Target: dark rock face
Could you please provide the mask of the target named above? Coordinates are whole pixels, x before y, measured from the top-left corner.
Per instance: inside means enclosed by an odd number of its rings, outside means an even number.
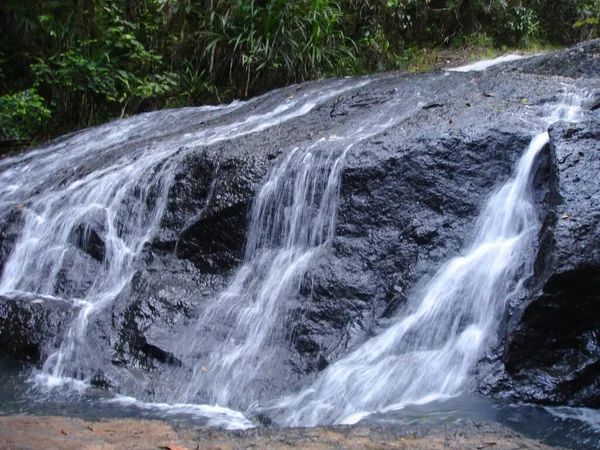
[[[0,273],[3,269],[4,265],[12,250],[16,239],[18,239],[20,229],[22,226],[22,215],[20,211],[23,205],[16,205],[3,212],[2,217],[2,221],[0,224]]]
[[[515,315],[517,319],[509,333],[505,357],[506,377],[499,386],[503,393],[531,402],[600,407],[600,288],[600,149],[600,125],[596,116],[576,124],[558,123],[550,128],[551,148],[555,163],[548,198],[548,211],[543,227],[533,294]]]
[[[38,362],[43,355],[45,350],[61,333],[66,321],[70,318],[73,312],[72,305],[66,301],[33,296],[0,296],[0,345],[4,355],[17,359],[32,362]]]
[[[334,241],[311,262],[302,281],[295,306],[280,324],[287,334],[272,368],[257,388],[267,399],[305,384],[310,377],[387,326],[413,292],[447,260],[470,242],[475,220],[488,196],[511,175],[515,164],[539,126],[548,104],[556,104],[570,86],[600,93],[598,41],[574,49],[517,62],[482,73],[383,74],[369,78],[370,84],[334,97],[305,114],[269,130],[175,154],[176,170],[160,226],[141,254],[130,284],[112,305],[90,319],[89,337],[104,356],[107,369],[96,384],[120,389],[119,368],[135,369],[151,379],[162,369],[179,368],[185,373],[185,351],[176,337],[192,329],[200,311],[217,298],[243,262],[250,212],[255,198],[269,172],[281,162],[283,154],[295,147],[358,127],[382,107],[400,101],[393,113],[407,116],[386,131],[355,144],[344,161]],[[598,407],[600,360],[599,298],[600,266],[600,129],[595,99],[585,121],[575,125],[557,124],[550,129],[550,147],[541,155],[533,187],[541,221],[540,249],[528,297],[514,300],[502,330],[502,342],[492,357],[501,367],[483,391],[522,400]],[[59,334],[72,311],[71,303],[0,298],[0,343],[8,356],[37,360]],[[71,268],[61,275],[55,294],[67,298],[83,298],[106,257],[102,216],[77,228],[70,239],[73,247],[66,256]],[[238,109],[236,118],[253,114],[255,108],[277,105],[311,87],[293,86],[267,95]],[[0,223],[0,266],[11,251],[21,219],[18,206]],[[87,172],[108,162],[86,160]],[[184,133],[190,125],[183,120],[174,132]],[[206,339],[207,353],[215,339]]]
[[[598,77],[600,62],[600,39],[596,39],[567,49],[555,52],[549,55],[536,56],[526,60],[515,63],[509,63],[503,70],[510,68],[526,73],[540,74],[545,75],[554,75],[573,78]]]
[[[305,297],[302,302],[304,318],[300,323],[296,343],[299,352],[316,357],[308,369],[322,365],[321,359],[334,360],[387,325],[388,319],[401,309],[408,295],[417,288],[416,283],[426,275],[430,275],[448,258],[456,254],[469,237],[473,222],[485,198],[494,187],[494,180],[502,180],[508,177],[516,160],[529,140],[528,134],[478,128],[466,133],[461,130],[449,130],[440,136],[431,132],[431,138],[402,139],[392,132],[374,142],[363,145],[348,158],[343,177],[336,235],[331,252],[324,254],[307,275]]]

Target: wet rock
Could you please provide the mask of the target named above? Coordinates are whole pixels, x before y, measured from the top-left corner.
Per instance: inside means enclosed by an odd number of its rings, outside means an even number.
[[[23,222],[22,209],[26,205],[14,205],[5,210],[2,215],[2,220],[0,223],[0,273],[3,271],[4,265],[10,254],[19,235],[19,232]]]
[[[73,247],[67,249],[63,257],[63,264],[57,275],[55,286],[55,294],[64,298],[75,299],[79,299],[84,298],[90,291],[96,280],[102,272],[102,263],[87,253],[77,248]]]
[[[541,242],[530,296],[515,311],[509,330],[504,358],[506,372],[497,386],[491,391],[524,401],[579,406],[600,407],[600,275],[600,177],[600,126],[596,117],[591,117],[577,124],[557,123],[550,128],[551,152],[554,162],[547,199],[547,214],[540,234]]]
[[[513,62],[498,68],[497,70],[512,71],[544,75],[553,75],[574,78],[579,78],[600,77],[600,39],[595,39],[570,48],[555,52],[549,55],[535,56]]]
[[[106,245],[104,241],[106,235],[105,222],[105,211],[95,211],[87,217],[85,221],[74,228],[70,238],[71,243],[77,248],[85,253],[100,263],[104,261],[106,254]]]
[[[72,307],[71,303],[61,299],[52,299],[41,296],[0,296],[0,346],[4,355],[21,361],[38,362],[49,345],[62,333],[65,323],[72,314]]]
[[[243,261],[252,204],[270,171],[293,149],[359,129],[367,116],[382,121],[398,119],[396,125],[353,145],[345,158],[334,239],[313,259],[302,280],[298,297],[285,299],[291,306],[279,324],[284,336],[273,343],[272,367],[259,375],[253,387],[265,399],[305,385],[316,373],[386,327],[435,271],[470,242],[475,220],[488,196],[507,179],[532,136],[540,130],[542,116],[574,86],[598,90],[597,40],[583,47],[527,60],[482,73],[380,74],[367,78],[368,85],[351,89],[315,107],[309,112],[262,131],[184,151],[180,147],[165,164],[176,166],[164,213],[156,231],[139,256],[131,283],[114,302],[90,317],[87,339],[92,353],[102,353],[93,383],[128,393],[127,380],[140,386],[174,367],[186,376],[197,362],[182,338],[196,332],[195,322],[207,305],[215,302]],[[497,360],[506,362],[505,383],[494,392],[525,400],[597,405],[598,330],[591,318],[597,317],[598,215],[597,125],[592,120],[579,125],[558,124],[551,130],[552,150],[541,155],[533,191],[544,226],[531,298],[515,299],[503,331],[505,338]],[[58,279],[57,294],[73,299],[87,295],[108,257],[102,215],[75,229],[65,261],[67,267]],[[2,340],[10,354],[27,353],[39,358],[41,343],[56,337],[68,314],[60,308],[34,310],[27,302],[3,302]],[[300,89],[291,86],[242,105],[224,120],[223,126],[289,101]],[[213,335],[194,336],[208,355],[222,337],[227,337],[231,323],[211,324]],[[185,133],[204,125],[192,122],[193,110],[175,112],[172,133]],[[0,262],[9,253],[17,229],[5,218],[0,228]],[[151,141],[133,136],[127,144],[112,149],[119,158],[130,151],[137,156]],[[107,166],[114,154],[85,161],[85,172]],[[123,203],[123,211],[145,197],[135,192]],[[150,194],[146,201],[156,202],[160,193]],[[80,176],[69,172],[64,183]],[[332,87],[333,80],[314,83]]]
[[[319,254],[307,269],[299,294],[281,326],[286,330],[283,341],[272,344],[276,362],[254,382],[253,389],[266,399],[303,385],[319,371],[389,325],[426,278],[470,241],[474,222],[487,196],[511,175],[514,165],[536,131],[522,117],[534,121],[545,113],[544,104],[558,101],[566,91],[561,81],[519,72],[498,71],[481,74],[436,74],[422,75],[386,74],[373,79],[368,86],[338,97],[307,114],[274,130],[195,150],[180,161],[161,225],[155,237],[147,245],[131,289],[121,295],[109,315],[99,318],[99,334],[106,337],[106,351],[115,353],[113,364],[154,370],[162,365],[185,366],[191,355],[176,337],[190,332],[207,302],[214,302],[242,262],[252,202],[270,169],[280,162],[280,154],[302,143],[360,126],[361,119],[396,98],[411,98],[417,88],[428,102],[405,105],[407,118],[381,135],[360,142],[348,153],[342,178],[335,237],[330,247]],[[551,202],[547,187],[552,177],[549,153],[535,181],[535,195],[543,216]],[[198,336],[207,354],[217,342],[213,336]],[[216,324],[214,334],[226,336],[228,324]]]
[[[334,361],[386,327],[391,317],[400,312],[408,297],[417,290],[419,280],[434,273],[448,258],[456,255],[464,244],[470,241],[469,235],[479,210],[496,183],[509,177],[515,163],[530,139],[529,132],[518,127],[493,129],[486,126],[474,126],[461,130],[435,130],[446,117],[436,115],[437,109],[424,112],[399,129],[391,130],[385,135],[364,143],[348,156],[342,180],[336,232],[331,251],[322,254],[306,275],[301,306],[294,324],[294,342],[306,365],[299,370],[306,371],[325,366],[320,360]]]

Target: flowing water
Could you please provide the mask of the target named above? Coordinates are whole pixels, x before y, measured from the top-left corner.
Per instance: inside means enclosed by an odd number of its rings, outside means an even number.
[[[304,273],[315,256],[329,245],[333,239],[339,187],[344,158],[354,145],[380,133],[409,116],[422,105],[412,98],[408,99],[398,97],[354,127],[346,127],[346,132],[332,135],[305,146],[292,149],[281,164],[273,170],[259,192],[252,208],[244,263],[226,290],[202,312],[192,333],[180,340],[186,354],[196,357],[190,363],[193,367],[192,379],[173,388],[173,381],[182,379],[182,372],[165,373],[167,392],[161,396],[170,402],[190,403],[200,401],[222,405],[248,406],[260,398],[260,392],[253,387],[258,379],[269,374],[270,364],[281,359],[277,354],[286,351],[286,331],[281,325],[289,310],[294,307]],[[205,335],[217,340],[218,344],[207,353]],[[227,333],[222,333],[223,324],[227,324]],[[154,386],[153,397],[158,392]]]
[[[281,423],[292,426],[313,426],[319,424],[353,424],[374,412],[400,409],[409,404],[421,404],[458,395],[476,386],[477,379],[472,374],[475,365],[495,343],[500,319],[509,299],[515,295],[532,272],[535,236],[539,228],[529,188],[537,155],[550,140],[546,130],[534,137],[519,162],[513,176],[490,197],[476,224],[473,243],[459,256],[446,263],[423,289],[409,301],[407,309],[388,330],[364,344],[325,370],[311,386],[299,394],[279,401],[273,408],[282,410],[276,416]],[[559,119],[573,120],[578,110],[579,98],[570,95],[565,103],[554,108],[546,121],[550,123]]]
[[[315,425],[321,423],[353,423],[373,411],[400,408],[407,404],[417,404],[458,395],[472,379],[469,375],[475,364],[493,343],[497,326],[507,301],[530,272],[527,263],[532,260],[533,239],[538,228],[534,207],[530,199],[529,182],[536,155],[549,140],[546,132],[535,137],[519,163],[515,176],[490,198],[478,221],[473,244],[460,256],[453,259],[443,266],[420,295],[414,297],[408,307],[408,313],[398,318],[397,322],[382,334],[372,339],[326,370],[310,388],[297,397],[281,402],[290,412],[283,421],[288,425]]]
[[[41,377],[49,384],[60,384],[71,379],[87,379],[96,370],[106,366],[106,361],[87,337],[87,328],[91,318],[112,303],[131,280],[137,260],[144,245],[154,233],[163,215],[169,189],[179,157],[199,146],[207,146],[274,127],[311,111],[315,106],[348,90],[364,85],[367,81],[342,81],[309,91],[282,104],[268,105],[259,104],[252,114],[225,124],[227,116],[239,108],[239,102],[223,107],[209,107],[149,114],[118,122],[81,133],[47,148],[2,161],[0,165],[0,205],[3,212],[11,211],[10,205],[18,204],[24,214],[24,222],[20,236],[5,266],[0,283],[0,293],[7,295],[18,293],[33,293],[50,297],[56,296],[64,273],[73,270],[95,274],[94,279],[73,288],[82,295],[73,302],[81,309],[58,347],[45,361]],[[82,258],[73,251],[73,241],[90,238],[90,224],[100,224],[105,249],[100,270],[95,270],[93,262]],[[86,173],[87,161],[105,157],[105,167]],[[136,147],[131,141],[142,140]]]
[[[0,218],[5,219],[18,204],[24,220],[21,234],[4,268],[0,284],[1,295],[36,294],[51,300],[60,294],[65,273],[73,268],[94,273],[93,278],[70,287],[77,312],[64,337],[48,355],[38,378],[48,386],[87,383],[95,371],[111,364],[88,336],[88,325],[111,304],[130,283],[145,244],[154,236],[162,217],[178,163],[192,149],[255,133],[301,116],[343,92],[363,86],[367,81],[344,80],[309,89],[281,104],[257,103],[249,116],[236,115],[246,104],[153,113],[121,121],[69,137],[48,147],[0,162]],[[458,256],[447,262],[408,304],[393,325],[323,371],[310,386],[295,395],[253,407],[273,418],[277,424],[296,426],[354,422],[375,417],[388,417],[412,407],[458,397],[476,387],[475,365],[496,342],[498,326],[508,300],[519,292],[531,273],[536,234],[539,228],[529,186],[538,154],[549,141],[544,130],[533,138],[510,179],[490,196],[476,224],[472,243]],[[253,203],[244,261],[227,288],[202,312],[195,327],[183,336],[175,336],[189,356],[183,365],[193,368],[191,376],[183,371],[166,371],[160,382],[169,389],[156,389],[145,399],[145,385],[124,394],[136,396],[100,400],[103,405],[202,416],[207,424],[242,429],[253,425],[240,413],[217,405],[249,406],[261,395],[253,386],[283,350],[286,331],[280,325],[295,303],[306,268],[333,240],[340,182],[345,156],[356,144],[395,126],[422,106],[420,94],[396,98],[360,123],[353,124],[326,138],[289,150],[269,175]],[[99,229],[105,244],[100,265],[73,251],[74,241],[87,240]],[[578,106],[572,101],[550,111],[546,124],[561,119],[573,120]],[[568,420],[583,412],[559,409],[550,413]],[[198,336],[212,335],[217,344],[207,351]],[[104,160],[102,168],[87,172],[88,160]]]

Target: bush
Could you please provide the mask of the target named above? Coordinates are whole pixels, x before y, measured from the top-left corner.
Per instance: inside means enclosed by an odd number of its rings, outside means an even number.
[[[220,1],[206,19],[205,30],[198,32],[198,38],[207,42],[203,56],[215,80],[229,80],[237,95],[248,96],[251,92],[264,91],[271,87],[289,82],[321,77],[328,73],[335,73],[340,64],[344,67],[353,64],[353,44],[344,34],[340,26],[341,12],[338,5],[328,0],[301,0],[292,2],[283,0],[256,1],[252,0]]]
[[[196,105],[252,96],[290,83],[327,76],[341,76],[393,69],[420,68],[429,64],[429,47],[476,43],[485,37],[482,46],[530,45],[539,41],[562,45],[597,36],[600,28],[600,0],[188,0],[1,0],[0,6],[0,92],[4,103],[21,101],[30,105],[31,121],[26,136],[40,128],[39,123],[52,120],[46,129],[58,134],[127,115],[170,106]],[[5,124],[2,137],[23,135],[22,119],[2,117]],[[52,113],[50,120],[40,96]]]
[[[579,5],[578,12],[580,19],[574,23],[574,28],[581,29],[584,33],[584,39],[591,39],[600,36],[600,0],[589,0]]]
[[[0,139],[4,141],[16,141],[29,144],[39,132],[51,115],[50,110],[45,107],[43,98],[37,94],[34,89],[27,90],[8,95],[0,96],[0,122],[3,126],[0,130]]]

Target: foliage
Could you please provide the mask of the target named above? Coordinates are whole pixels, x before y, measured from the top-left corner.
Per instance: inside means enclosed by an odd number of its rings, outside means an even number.
[[[595,37],[600,36],[600,0],[589,0],[580,4],[578,11],[580,19],[574,23],[574,28],[580,28],[586,31],[588,35],[585,37],[590,39]]]
[[[46,120],[50,118],[51,113],[44,105],[44,99],[36,93],[34,89],[18,92],[14,94],[6,95],[0,97],[0,122],[3,126],[0,130],[0,139],[7,141],[24,141],[29,144],[32,139],[42,126]]]
[[[541,40],[568,43],[598,35],[600,0],[178,0],[3,0],[0,4],[0,89],[4,105],[19,100],[28,106],[27,119],[3,116],[3,139],[13,136],[35,136],[42,138],[139,112],[170,106],[192,105],[248,97],[278,86],[326,76],[345,75],[400,68],[414,70],[431,65],[432,54],[425,49],[433,46],[476,45],[501,47],[531,45]]]
[[[318,77],[335,72],[337,63],[347,64],[353,60],[352,45],[338,26],[341,12],[335,3],[324,0],[304,0],[293,2],[282,0],[257,1],[253,0],[239,0],[235,2],[217,2],[217,10],[212,12],[207,23],[209,29],[198,32],[198,38],[209,38],[203,56],[208,63],[209,73],[217,79],[229,78],[232,86],[243,86],[243,95],[247,95],[259,79],[270,84],[278,84]]]

